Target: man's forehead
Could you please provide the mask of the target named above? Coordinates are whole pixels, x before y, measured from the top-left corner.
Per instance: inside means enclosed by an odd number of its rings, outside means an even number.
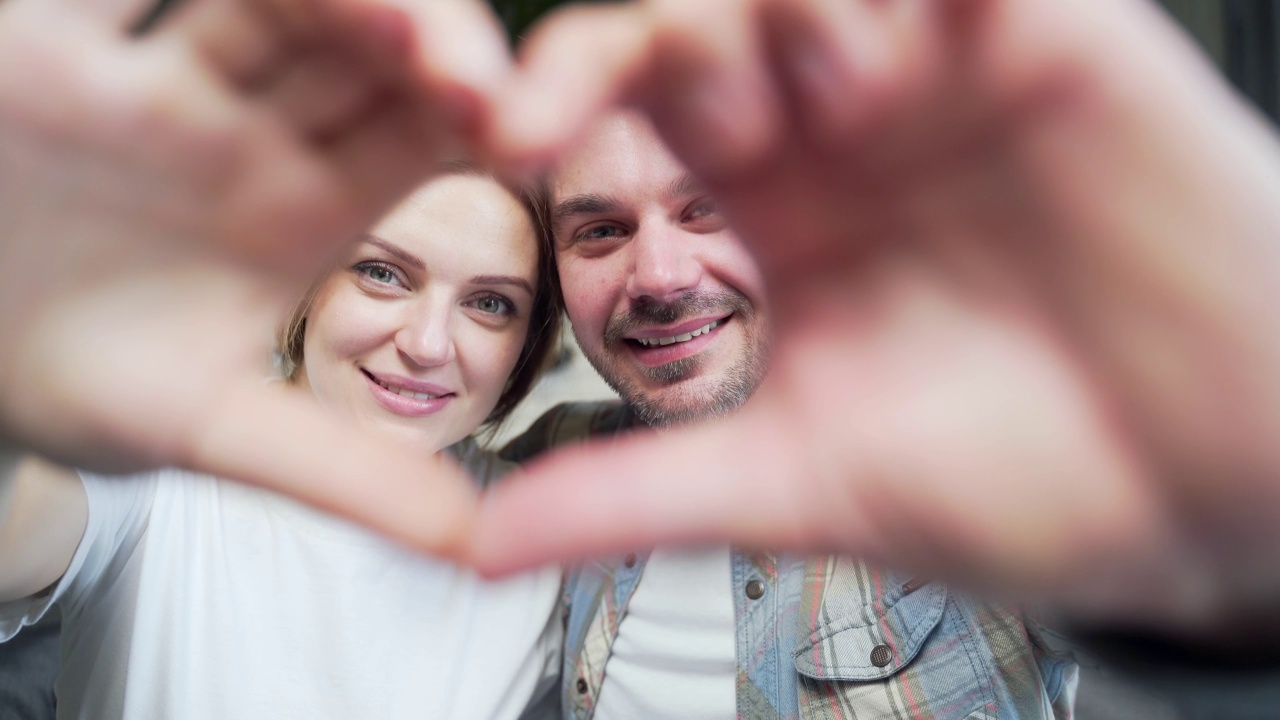
[[[647,119],[635,112],[617,112],[602,118],[585,134],[580,143],[557,164],[551,175],[551,188],[554,202],[570,196],[591,194],[610,195],[641,190],[648,187],[666,186],[688,175],[688,171],[671,153]]]

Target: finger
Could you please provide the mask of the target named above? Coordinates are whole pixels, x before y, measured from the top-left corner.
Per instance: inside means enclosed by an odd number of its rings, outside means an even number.
[[[775,76],[786,99],[790,118],[819,147],[834,145],[844,146],[888,101],[882,96],[892,91],[897,47],[887,22],[887,3],[870,3],[865,0],[811,0],[804,2],[778,0],[764,5],[762,22]]]
[[[111,29],[118,32],[132,28],[154,8],[156,0],[55,0],[51,2],[36,0],[36,4],[47,4],[60,9],[70,10],[81,17],[89,17]]]
[[[650,64],[638,90],[641,105],[647,110],[673,150],[692,170],[711,183],[763,165],[762,159],[780,151],[785,136],[780,95],[769,73],[757,2],[744,4],[737,0],[712,0],[696,3],[667,0],[655,4],[653,39],[649,46]]]
[[[675,543],[714,540],[749,541],[752,546],[798,546],[807,540],[795,493],[778,493],[778,484],[759,481],[787,477],[790,469],[775,443],[743,442],[744,437],[759,439],[739,417],[731,421],[653,437],[635,437],[565,451],[527,467],[525,472],[490,491],[482,502],[469,559],[482,573],[501,574],[555,560],[574,560],[648,547],[659,541]]]
[[[160,37],[173,36],[189,42],[195,53],[207,63],[208,67],[235,88],[253,87],[272,75],[291,50],[283,28],[258,4],[250,0],[227,0],[219,2],[206,0],[191,0],[161,22]]]
[[[322,2],[301,2],[297,0],[191,0],[163,22],[157,36],[180,38],[207,62],[209,69],[240,90],[264,91],[289,69],[290,63],[310,59],[315,55],[341,55],[372,76],[403,77],[415,41],[412,17],[405,11],[384,2],[357,2],[353,0],[326,0]]]
[[[649,23],[642,5],[572,5],[539,22],[532,35],[521,44],[518,70],[502,91],[503,103],[487,133],[487,144],[495,155],[518,166],[535,166],[550,159],[575,136],[602,110],[626,96],[648,60]]]
[[[353,67],[349,57],[337,52],[318,51],[309,54],[289,64],[280,75],[257,99],[274,115],[282,119],[311,141],[322,144],[339,135],[348,128],[352,120],[368,110],[380,90],[357,69]]]
[[[410,83],[440,93],[463,114],[492,97],[509,68],[510,60],[500,25],[490,11],[476,0],[456,0],[424,3],[390,2],[383,0],[326,0],[317,3],[298,0],[242,0],[215,2],[195,1],[164,26],[164,31],[186,37],[216,72],[241,89],[261,89],[284,75],[290,64],[317,51],[340,51],[373,82]]]
[[[367,115],[323,149],[324,160],[340,175],[352,194],[369,207],[385,209],[412,188],[437,167],[442,158],[466,156],[462,139],[448,129],[441,109],[403,99],[390,98],[373,107]]]
[[[489,122],[495,107],[502,101],[501,92],[512,69],[512,61],[504,30],[489,6],[479,0],[457,0],[429,2],[402,0],[413,23],[416,59],[404,66],[410,71],[409,79],[413,88],[425,88],[435,105],[439,106],[456,127],[468,134],[475,132]]]
[[[457,556],[472,523],[475,503],[474,485],[457,465],[441,454],[428,457],[404,446],[375,440],[324,412],[314,399],[285,386],[251,382],[242,387],[228,388],[221,403],[210,409],[205,421],[195,432],[182,456],[185,467],[275,490],[370,527],[414,549],[446,557]]]

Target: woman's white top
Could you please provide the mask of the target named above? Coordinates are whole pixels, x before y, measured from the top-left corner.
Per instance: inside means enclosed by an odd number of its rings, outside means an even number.
[[[551,568],[491,583],[450,564],[415,554],[362,529],[271,493],[213,478],[171,469],[129,478],[83,476],[90,506],[86,532],[65,576],[44,596],[0,606],[0,642],[58,603],[63,610],[63,664],[57,687],[60,717],[104,719],[278,720],[282,718],[516,718],[537,693],[555,690],[560,652],[559,569]]]

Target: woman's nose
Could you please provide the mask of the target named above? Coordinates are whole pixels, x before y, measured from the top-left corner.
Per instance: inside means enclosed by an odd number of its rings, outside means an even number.
[[[455,359],[455,348],[452,330],[452,321],[448,303],[423,301],[411,308],[405,322],[395,337],[396,348],[414,364],[423,367],[433,367],[449,363]]]

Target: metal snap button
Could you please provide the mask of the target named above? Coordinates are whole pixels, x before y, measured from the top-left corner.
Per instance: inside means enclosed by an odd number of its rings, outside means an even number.
[[[877,667],[883,667],[889,664],[892,660],[892,652],[888,645],[877,645],[871,652],[870,657],[871,663]]]

